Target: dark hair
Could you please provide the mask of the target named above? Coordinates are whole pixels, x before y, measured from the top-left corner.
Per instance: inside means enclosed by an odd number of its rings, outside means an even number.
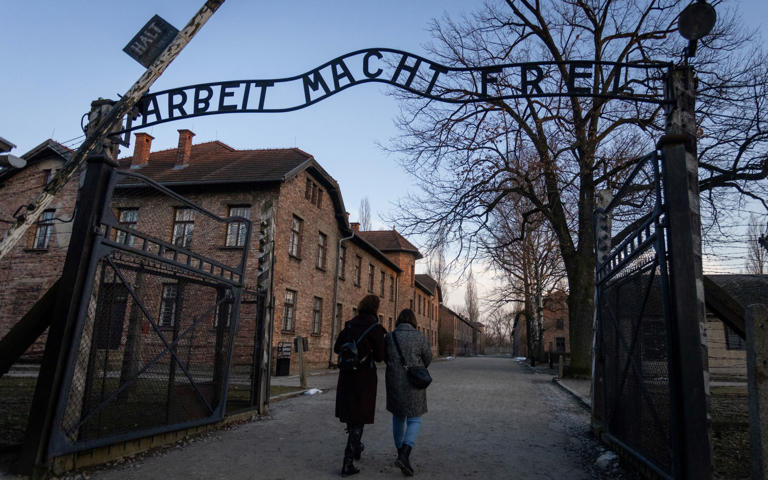
[[[411,325],[415,328],[417,328],[417,321],[416,317],[414,313],[411,309],[403,309],[400,313],[397,319],[396,325],[399,325],[403,323],[407,323]]]
[[[379,297],[375,295],[366,295],[360,302],[358,306],[358,310],[360,314],[365,313],[376,315],[378,311],[380,303]]]

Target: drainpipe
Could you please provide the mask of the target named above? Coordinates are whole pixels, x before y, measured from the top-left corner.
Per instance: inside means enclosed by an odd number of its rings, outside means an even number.
[[[354,237],[354,231],[347,237],[340,238],[338,242],[336,264],[334,280],[333,309],[333,316],[331,320],[331,334],[329,346],[329,368],[333,368],[334,365],[333,358],[334,353],[333,348],[333,344],[338,333],[336,330],[336,319],[338,315],[338,301],[337,303],[338,295],[339,271],[339,260],[342,244],[341,243]]]

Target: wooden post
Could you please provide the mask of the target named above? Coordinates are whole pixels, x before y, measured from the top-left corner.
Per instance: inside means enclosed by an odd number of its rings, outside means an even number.
[[[710,438],[708,357],[705,334],[705,313],[701,250],[701,230],[698,183],[698,166],[696,150],[695,95],[695,74],[689,65],[672,68],[667,81],[665,96],[672,103],[667,113],[666,135],[658,142],[664,156],[664,189],[667,211],[670,273],[669,282],[671,305],[668,323],[671,398],[673,407],[671,417],[675,423],[671,425],[675,459],[675,478],[703,480],[710,479],[712,474]]]
[[[154,82],[225,0],[208,0],[165,50],[114,106],[109,113],[99,118],[99,122],[90,128],[85,139],[69,161],[56,173],[34,202],[27,206],[27,213],[18,218],[17,222],[9,228],[5,235],[0,241],[0,259],[10,252],[14,246],[39,216],[53,201],[56,195],[79,170],[88,154],[104,142],[106,135],[114,131],[114,127],[121,124],[124,116],[129,113]]]
[[[563,378],[564,370],[564,356],[561,352],[558,355],[558,378]]]
[[[768,478],[768,424],[768,306],[761,304],[755,304],[747,307],[745,322],[746,334],[749,405],[749,424],[752,470],[752,479],[763,479]]]

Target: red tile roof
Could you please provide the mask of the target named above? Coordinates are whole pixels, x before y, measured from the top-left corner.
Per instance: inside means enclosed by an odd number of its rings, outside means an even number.
[[[297,148],[285,149],[237,150],[219,141],[212,141],[191,146],[190,162],[182,168],[175,168],[177,149],[151,152],[148,163],[138,168],[130,169],[163,184],[194,183],[240,183],[285,181],[290,172],[313,159],[311,155]],[[119,160],[120,168],[129,169],[132,157],[126,157]]]
[[[402,251],[414,253],[417,259],[424,258],[416,247],[412,244],[395,230],[386,230],[384,231],[361,231],[357,234],[383,252]]]

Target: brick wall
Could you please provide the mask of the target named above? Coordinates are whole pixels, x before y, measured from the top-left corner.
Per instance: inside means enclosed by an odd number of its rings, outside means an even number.
[[[10,329],[40,298],[50,288],[60,275],[69,244],[72,224],[61,221],[71,219],[77,195],[78,175],[75,175],[56,196],[49,209],[55,209],[55,217],[61,220],[53,221],[48,248],[34,249],[38,226],[31,227],[22,239],[8,255],[0,261],[0,285],[4,285],[0,292],[0,337],[4,336]],[[17,208],[33,201],[44,186],[46,171],[60,169],[64,162],[59,156],[52,154],[28,165],[28,167],[5,180],[0,188],[0,220],[11,220]],[[25,358],[41,357],[46,337],[44,333],[27,352]],[[0,222],[0,238],[4,233],[10,224]]]

